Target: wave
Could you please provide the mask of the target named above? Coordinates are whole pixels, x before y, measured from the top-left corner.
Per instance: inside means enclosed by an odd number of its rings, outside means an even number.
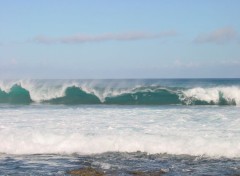
[[[12,86],[9,92],[5,92],[0,89],[0,103],[5,103],[22,104],[28,104],[32,102],[32,100],[31,100],[29,92],[20,86],[16,85]]]
[[[121,88],[112,86],[99,87],[89,84],[80,84],[79,82],[63,83],[65,84],[59,83],[51,84],[44,82],[30,82],[25,81],[15,82],[13,81],[7,84],[2,82],[0,84],[0,103],[21,104],[39,103],[60,104],[72,105],[77,104],[102,104],[133,105],[240,105],[240,86],[234,86],[198,87],[188,88],[176,87],[165,87],[153,85],[129,87]]]

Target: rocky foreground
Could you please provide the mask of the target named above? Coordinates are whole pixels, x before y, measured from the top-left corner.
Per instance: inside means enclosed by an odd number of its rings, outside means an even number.
[[[99,171],[93,168],[90,167],[79,169],[68,171],[67,174],[78,176],[105,176],[105,173],[101,171]],[[128,172],[129,175],[136,176],[161,176],[166,173],[165,171],[161,170],[153,172],[136,171],[132,171]]]

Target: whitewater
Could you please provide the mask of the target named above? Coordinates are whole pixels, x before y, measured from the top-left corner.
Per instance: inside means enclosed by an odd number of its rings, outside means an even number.
[[[101,170],[107,175],[131,175],[130,171],[138,170],[148,172],[163,170],[166,175],[233,175],[240,174],[240,79],[153,79],[151,80],[4,80],[0,81],[0,175],[68,175],[67,170],[86,167],[91,167]]]
[[[204,155],[213,156],[240,157],[240,138],[239,129],[240,119],[238,118],[239,112],[239,108],[235,107],[225,107],[221,108],[215,107],[192,107],[188,108],[170,107],[112,107],[103,106],[65,107],[60,107],[51,106],[46,108],[42,106],[20,107],[11,107],[5,108],[1,107],[0,126],[0,151],[4,153],[17,154],[61,153],[74,153],[87,154],[109,152],[133,152],[140,151],[152,154],[162,153],[175,154]]]

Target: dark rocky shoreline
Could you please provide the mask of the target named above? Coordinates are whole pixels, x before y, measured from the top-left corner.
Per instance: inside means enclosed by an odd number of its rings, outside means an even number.
[[[77,169],[73,170],[67,171],[67,174],[75,176],[105,176],[105,173],[102,171],[100,171],[91,167],[88,167],[86,168]],[[129,171],[128,174],[134,176],[161,176],[167,172],[161,169],[158,171],[151,172],[139,171]]]

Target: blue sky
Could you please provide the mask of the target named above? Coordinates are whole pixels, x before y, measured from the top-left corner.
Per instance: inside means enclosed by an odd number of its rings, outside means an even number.
[[[0,78],[10,79],[51,78],[176,78],[232,77],[240,77],[240,0],[203,0],[199,1],[187,0],[123,0],[119,1],[109,0],[44,0],[38,1],[20,0],[1,0],[0,5]]]

